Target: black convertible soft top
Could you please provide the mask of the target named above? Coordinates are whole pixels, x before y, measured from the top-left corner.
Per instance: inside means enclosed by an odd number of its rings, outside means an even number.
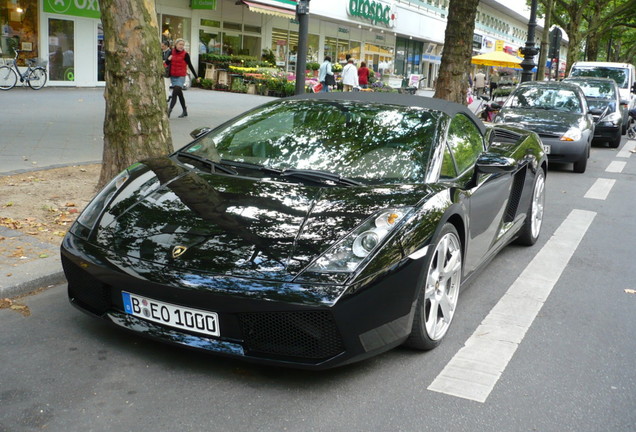
[[[442,112],[452,117],[459,113],[463,114],[470,118],[477,126],[483,135],[486,129],[482,121],[471,111],[466,106],[456,103],[440,99],[427,97],[395,93],[379,92],[333,92],[306,94],[293,96],[287,99],[311,99],[336,100],[349,100],[363,102],[406,106],[423,108]]]

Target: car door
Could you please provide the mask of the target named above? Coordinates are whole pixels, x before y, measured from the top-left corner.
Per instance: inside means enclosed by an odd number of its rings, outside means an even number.
[[[485,151],[484,139],[479,129],[472,120],[462,114],[456,114],[450,124],[446,138],[447,149],[458,173],[459,184],[464,184],[461,194],[467,205],[466,229],[467,243],[465,253],[464,268],[465,276],[473,271],[483,260],[495,244],[502,228],[504,215],[510,192],[512,174],[475,174],[475,164],[479,155]],[[445,165],[449,166],[448,157]]]

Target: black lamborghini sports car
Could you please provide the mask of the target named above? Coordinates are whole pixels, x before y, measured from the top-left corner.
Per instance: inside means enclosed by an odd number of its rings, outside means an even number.
[[[356,92],[311,94],[266,103],[213,129],[197,129],[194,141],[168,157],[145,160],[129,167],[105,187],[84,210],[63,241],[62,258],[71,303],[83,311],[127,329],[157,339],[223,355],[265,363],[305,368],[323,369],[364,359],[402,344],[425,351],[438,345],[450,327],[457,305],[460,286],[505,245],[514,240],[530,245],[536,242],[542,225],[547,158],[536,133],[502,124],[487,128],[464,106],[435,99],[407,95]]]

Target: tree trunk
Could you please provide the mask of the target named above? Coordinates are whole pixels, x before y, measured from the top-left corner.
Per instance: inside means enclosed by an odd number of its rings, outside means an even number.
[[[166,95],[163,79],[163,67],[156,14],[153,0],[99,0],[104,31],[105,65],[106,88],[104,94],[105,106],[103,162],[98,187],[102,187],[114,176],[138,160],[169,153],[173,150],[171,134],[167,113]]]
[[[434,97],[466,105],[466,96],[468,84],[468,76],[472,55],[472,46],[476,12],[479,0],[450,0],[449,11],[446,28],[443,52]]]
[[[536,79],[540,81],[544,80],[545,76],[545,67],[549,49],[550,41],[550,28],[552,20],[551,16],[553,7],[553,0],[545,0],[545,6],[546,10],[544,20],[544,25],[542,33],[538,62]]]

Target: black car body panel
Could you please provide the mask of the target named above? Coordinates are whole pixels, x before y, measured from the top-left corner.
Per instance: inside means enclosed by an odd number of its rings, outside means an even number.
[[[318,104],[334,105],[352,120],[370,110],[385,110],[396,118],[408,111],[399,125],[409,124],[409,130],[419,130],[418,117],[429,126],[421,132],[431,141],[424,148],[405,147],[399,155],[380,159],[385,166],[396,160],[394,170],[382,166],[368,175],[358,169],[374,147],[383,151],[397,131],[369,141],[365,147],[352,146],[344,158],[363,152],[356,162],[342,164],[339,173],[352,173],[347,180],[322,172],[288,171],[251,165],[259,157],[252,147],[246,155],[246,145],[223,144],[250,129],[245,116],[205,134],[170,157],[147,160],[130,168],[100,193],[75,223],[62,243],[62,260],[71,302],[83,311],[133,331],[168,342],[258,362],[306,368],[322,369],[360,360],[403,343],[411,332],[415,305],[422,282],[427,246],[444,224],[451,223],[462,234],[465,281],[519,234],[531,203],[535,172],[547,169],[547,159],[535,133],[509,126],[487,128],[461,105],[403,95],[323,94],[286,99],[268,104],[247,114],[248,120],[266,111],[265,121],[271,121],[279,109],[307,117]],[[126,295],[217,314],[219,336],[162,324],[128,313]],[[470,140],[482,150],[464,162],[460,153],[449,153],[446,136],[464,129],[451,126],[456,115],[472,133]],[[362,258],[349,254],[349,241],[370,223],[383,234]],[[199,154],[210,136],[222,157],[209,165],[224,163],[223,171],[196,165],[194,157],[180,157],[180,152]],[[425,164],[421,179],[401,180],[401,167],[418,160]],[[242,153],[233,161],[222,159],[237,149]],[[267,161],[274,166],[281,152],[277,151]],[[318,145],[346,147],[350,142]],[[317,165],[319,152],[309,158]],[[387,122],[384,111],[377,122]]]

